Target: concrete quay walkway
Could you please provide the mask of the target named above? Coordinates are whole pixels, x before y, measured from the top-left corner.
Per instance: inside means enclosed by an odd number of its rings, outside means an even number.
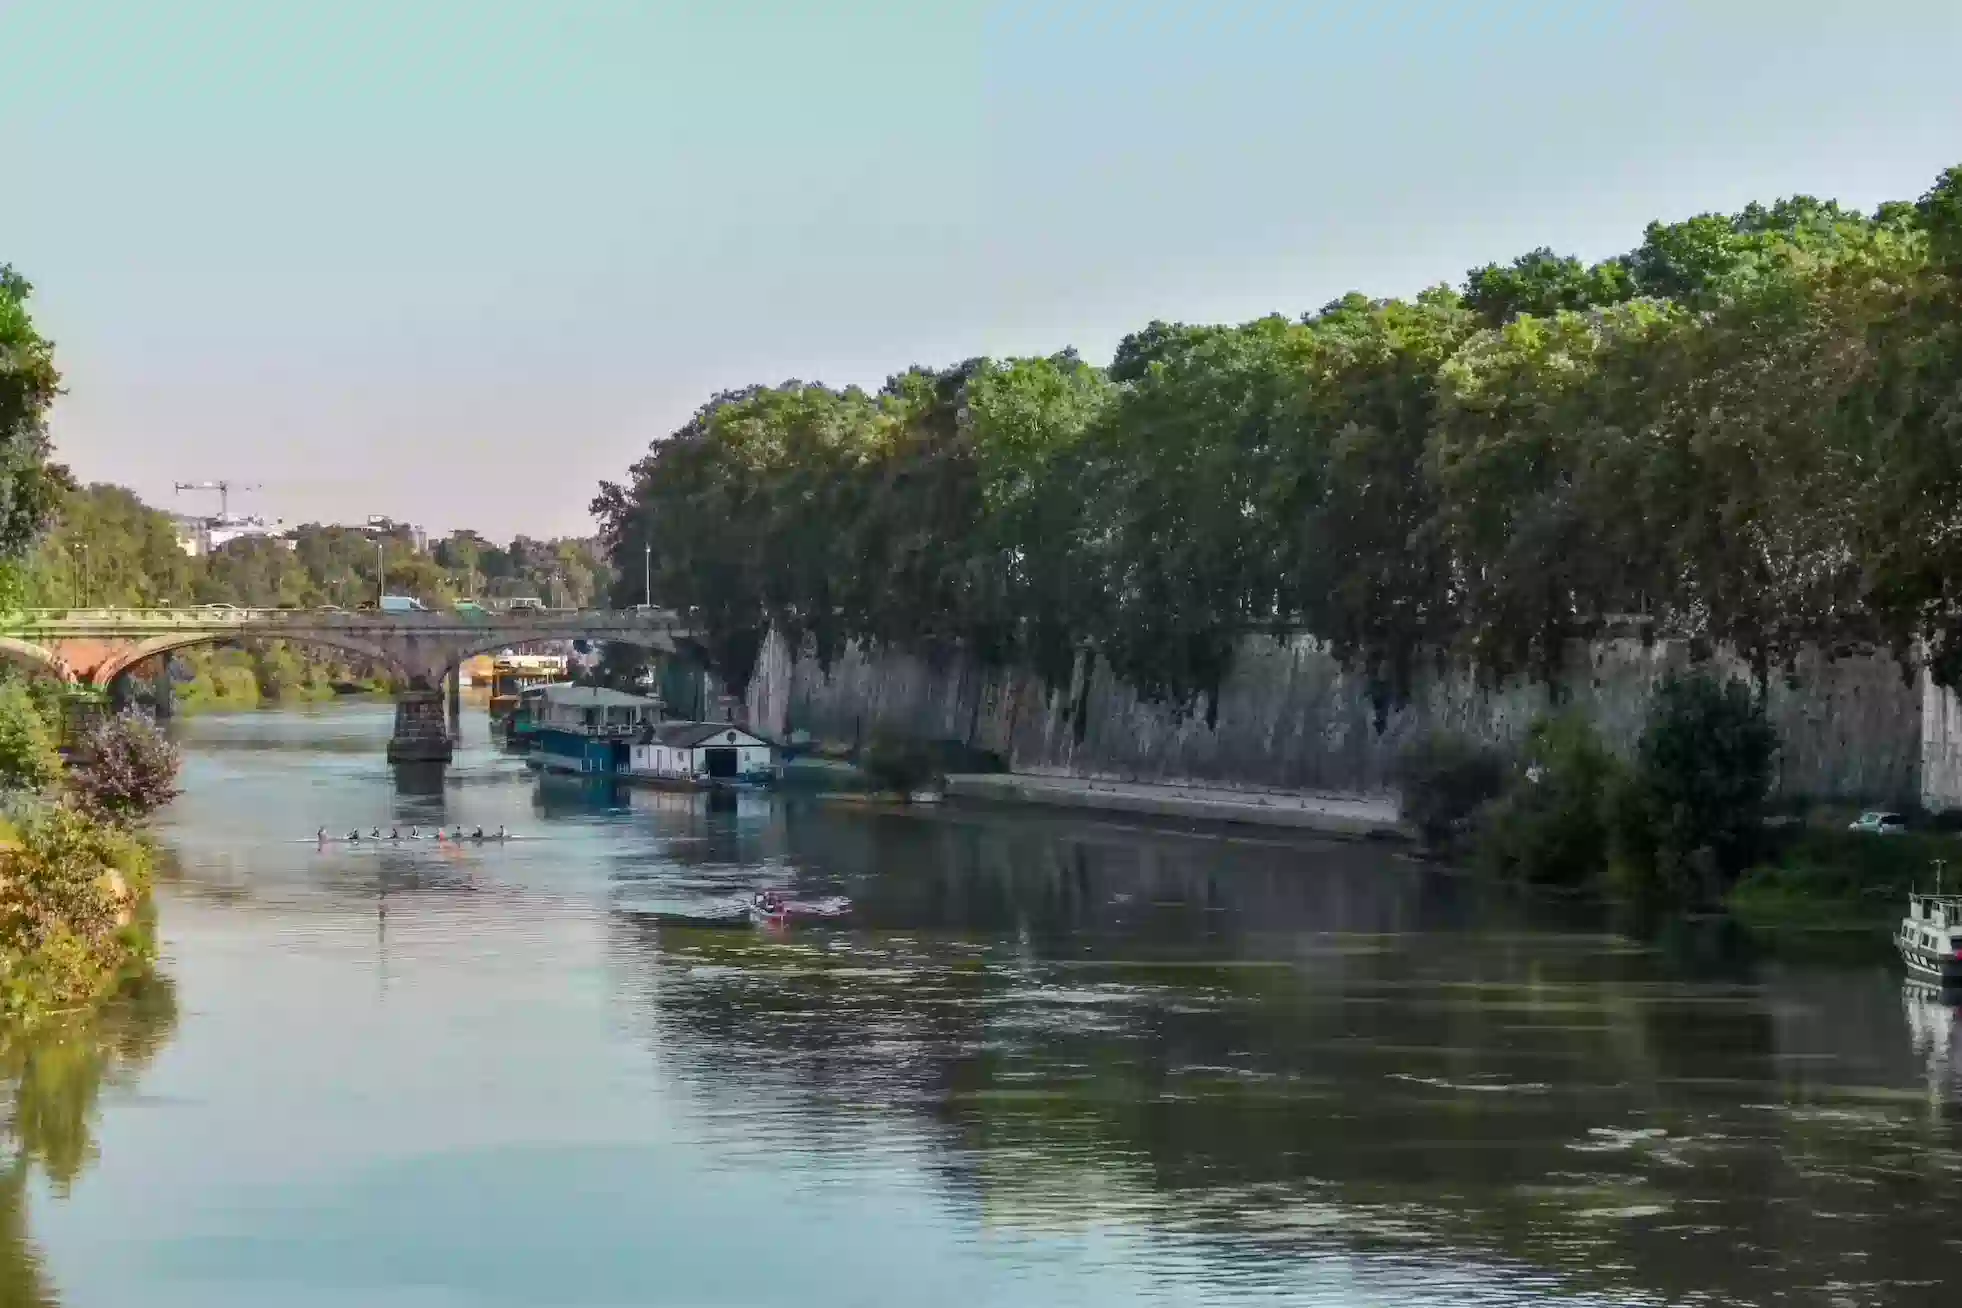
[[[1163,784],[1026,774],[959,774],[946,777],[946,793],[955,797],[1093,809],[1174,818],[1243,823],[1292,828],[1348,836],[1405,835],[1397,806],[1392,800],[1361,796],[1239,790],[1181,784]]]

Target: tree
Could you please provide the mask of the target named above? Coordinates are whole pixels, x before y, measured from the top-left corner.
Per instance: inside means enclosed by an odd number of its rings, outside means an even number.
[[[1560,256],[1544,246],[1518,258],[1508,265],[1489,264],[1468,272],[1463,297],[1466,307],[1478,315],[1487,327],[1498,328],[1520,315],[1550,317],[1561,312],[1581,311],[1621,303],[1634,295],[1634,281],[1626,259],[1613,259],[1588,267],[1572,256]]]
[[[59,390],[60,378],[54,362],[52,344],[38,333],[26,308],[32,286],[9,266],[0,262],[0,563],[19,560],[47,525],[69,480],[65,468],[48,463],[50,446],[45,416]]]
[[[63,763],[58,747],[57,732],[23,683],[15,678],[0,684],[0,788],[19,791],[40,791],[52,786],[62,775]]]
[[[1570,711],[1535,722],[1523,751],[1520,767],[1503,797],[1485,813],[1478,851],[1481,863],[1497,874],[1535,884],[1580,887],[1598,885],[1608,867],[1613,831],[1613,805],[1622,790],[1621,767],[1586,719]]]
[[[122,824],[142,820],[176,796],[175,780],[180,760],[175,746],[149,717],[131,710],[103,719],[88,732],[77,748],[81,761],[71,777],[71,785],[85,809]]]
[[[1622,854],[1634,890],[1660,894],[1680,903],[1716,903],[1756,855],[1763,837],[1764,804],[1772,781],[1778,742],[1760,701],[1744,684],[1700,675],[1667,679],[1658,690],[1637,749],[1637,759],[1620,819]]]

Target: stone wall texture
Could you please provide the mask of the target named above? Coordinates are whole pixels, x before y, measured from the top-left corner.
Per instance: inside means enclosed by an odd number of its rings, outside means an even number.
[[[1405,743],[1429,729],[1447,729],[1494,742],[1516,741],[1554,703],[1546,687],[1532,684],[1483,685],[1459,669],[1436,669],[1378,732],[1364,685],[1311,638],[1247,640],[1220,695],[1216,723],[1145,701],[1101,667],[1079,669],[1071,686],[1051,687],[1029,674],[981,667],[958,657],[936,665],[911,655],[850,650],[826,672],[773,637],[762,651],[746,697],[749,721],[770,734],[805,732],[819,739],[853,742],[879,731],[962,743],[1002,755],[1014,772],[1340,793],[1393,794],[1394,762]],[[1962,807],[1962,714],[1953,696],[1907,676],[1892,656],[1864,654],[1802,660],[1791,677],[1774,676],[1768,709],[1783,742],[1777,790],[1784,795],[1901,805],[1923,797],[1924,741],[1938,723],[1945,743],[1941,774]],[[1574,646],[1562,701],[1587,714],[1613,748],[1627,752],[1639,734],[1654,687],[1669,673],[1693,666],[1685,644],[1621,639]],[[1710,670],[1743,678],[1743,664],[1720,656]],[[1080,699],[1085,716],[1080,737],[1069,710]]]
[[[1922,773],[1921,778],[1921,803],[1935,811],[1962,809],[1962,700],[1952,691],[1924,682],[1923,711],[1921,726]]]

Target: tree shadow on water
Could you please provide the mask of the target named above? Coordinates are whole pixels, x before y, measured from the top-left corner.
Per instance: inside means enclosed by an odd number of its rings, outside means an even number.
[[[38,1170],[57,1195],[66,1195],[96,1157],[95,1126],[104,1090],[131,1084],[172,1036],[178,1018],[175,991],[169,978],[153,974],[134,980],[121,995],[94,1013],[53,1020],[28,1029],[0,1032],[0,1305],[49,1306],[60,1302],[27,1226],[30,1182]]]

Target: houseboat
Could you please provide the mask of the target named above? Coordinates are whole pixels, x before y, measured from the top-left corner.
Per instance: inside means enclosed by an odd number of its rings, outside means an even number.
[[[507,651],[492,662],[489,677],[490,694],[489,713],[494,728],[508,731],[522,692],[533,687],[567,681],[569,675],[567,658],[561,655],[516,655]]]
[[[659,720],[660,700],[603,688],[548,683],[522,692],[512,726],[513,736],[525,743],[527,763],[536,768],[580,774],[616,776],[627,772],[633,742],[649,738]]]
[[[675,788],[703,788],[720,784],[767,784],[776,778],[776,750],[770,741],[728,722],[674,722],[658,725],[645,740],[632,744],[626,776],[631,780]]]
[[[1938,985],[1945,990],[1962,987],[1962,895],[1910,893],[1909,914],[1902,920],[1894,941],[1910,974],[1916,979]]]

